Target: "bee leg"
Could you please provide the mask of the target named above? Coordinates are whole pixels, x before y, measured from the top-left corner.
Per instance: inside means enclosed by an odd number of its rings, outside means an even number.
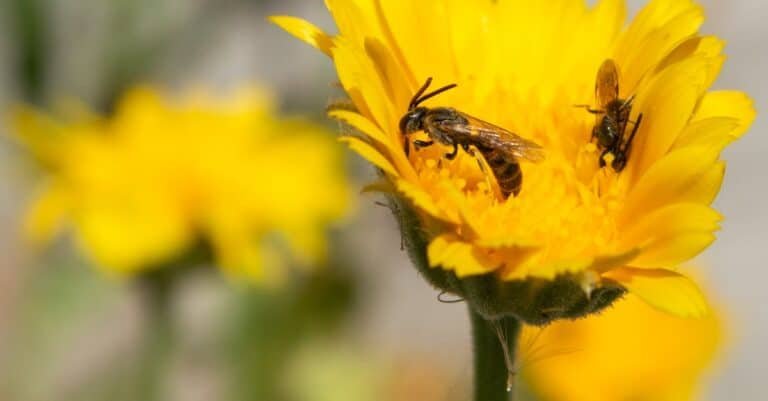
[[[611,153],[612,153],[610,149],[605,149],[601,154],[599,158],[599,166],[600,168],[604,168],[606,165],[605,156],[606,156]]]
[[[477,162],[478,167],[480,167],[480,171],[485,172],[485,168],[483,167],[483,163],[480,162],[480,160],[475,153],[475,148],[470,146],[468,143],[463,143],[462,145],[461,143],[461,148],[469,155],[473,157],[474,157]]]
[[[585,110],[588,112],[594,114],[604,114],[605,112],[604,110],[596,109],[591,109],[593,108],[589,105],[580,104],[578,105],[574,105],[574,107],[587,109]]]
[[[629,152],[633,141],[641,123],[642,122],[643,114],[641,114],[643,113],[639,114],[637,119],[634,123],[633,121],[634,126],[632,131],[630,135],[625,144],[623,151],[624,153],[628,154]]]
[[[636,122],[633,122],[634,126],[632,131],[629,137],[622,148],[621,146],[616,154],[616,159],[613,161],[612,166],[617,173],[624,169],[628,160],[631,147],[633,141],[641,123],[643,115],[640,113]]]
[[[430,146],[434,144],[434,141],[429,141],[415,140],[414,142],[414,146],[416,150],[418,150],[422,148]]]
[[[461,144],[462,148],[464,149],[466,153],[475,158],[481,171],[485,173],[485,169],[483,165],[483,164],[477,156],[475,152],[475,148],[470,146],[469,144]]]
[[[404,152],[407,158],[408,155],[409,157],[410,149],[410,141],[407,136],[406,138],[405,136],[404,145]]]
[[[475,158],[480,170],[483,174],[487,188],[490,193],[494,193],[499,199],[505,198],[501,192],[497,181],[490,166],[486,167],[487,166],[487,162],[485,158],[482,154],[476,147],[467,145],[468,150],[467,151],[468,154]]]
[[[457,156],[458,152],[458,146],[455,142],[453,145],[453,151],[450,153],[445,154],[445,156],[448,160],[452,160]]]

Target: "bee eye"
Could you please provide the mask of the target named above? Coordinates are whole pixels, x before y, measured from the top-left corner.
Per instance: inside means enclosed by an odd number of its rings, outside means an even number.
[[[411,113],[408,113],[402,117],[399,123],[399,127],[401,134],[408,134],[409,123],[411,118]]]

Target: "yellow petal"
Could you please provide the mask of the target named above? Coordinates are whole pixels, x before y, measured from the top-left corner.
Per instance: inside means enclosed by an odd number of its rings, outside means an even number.
[[[437,237],[429,244],[427,252],[430,266],[439,266],[445,269],[454,271],[458,277],[463,277],[487,273],[492,271],[499,267],[500,261],[488,257],[486,253],[478,249],[472,244],[462,241],[453,234],[444,234]]]
[[[396,153],[398,149],[393,143],[392,138],[384,134],[376,125],[366,118],[358,113],[346,110],[333,110],[328,113],[329,117],[342,121],[366,135],[372,139],[382,147],[392,153]]]
[[[335,23],[339,30],[340,35],[350,39],[356,45],[362,46],[366,37],[380,37],[378,23],[375,13],[373,2],[368,0],[325,0],[326,6],[332,15]]]
[[[546,256],[539,253],[533,252],[530,256],[523,259],[517,267],[513,268],[510,265],[508,273],[504,275],[504,279],[508,280],[523,279],[529,277],[534,277],[551,280],[562,274],[583,272],[594,262],[588,259],[571,259],[547,260]]]
[[[714,36],[694,36],[677,45],[655,68],[655,73],[659,73],[670,66],[690,58],[696,55],[701,55],[712,58],[717,57],[721,54],[725,44],[724,41]]]
[[[672,237],[655,241],[649,246],[634,260],[629,264],[634,267],[647,268],[660,265],[671,266],[676,266],[691,259],[700,253],[714,242],[717,237],[711,232],[694,232],[679,233]]]
[[[28,212],[24,222],[24,231],[31,241],[38,243],[45,243],[50,241],[62,227],[65,219],[70,211],[71,201],[66,191],[62,188],[56,185],[52,185],[34,201]]]
[[[268,286],[277,286],[284,281],[288,270],[286,257],[276,250],[253,240],[252,233],[244,232],[237,229],[230,231],[215,227],[211,233],[211,241],[217,257],[217,262],[225,273],[234,280],[243,280]]]
[[[383,84],[379,78],[375,67],[363,48],[355,46],[351,41],[338,37],[334,41],[332,53],[338,76],[343,86],[363,115],[370,117],[375,124],[385,133],[397,133],[396,123],[398,114],[394,109],[392,104],[386,97],[386,91]]]
[[[116,204],[106,203],[97,207],[92,207],[78,215],[76,226],[78,243],[84,253],[89,254],[104,270],[119,273],[132,273],[155,266],[177,256],[190,245],[194,238],[192,230],[189,230],[178,209],[173,209],[171,205],[161,205],[150,200],[140,204],[136,204],[129,208],[121,208]]]
[[[588,269],[601,273],[627,264],[637,257],[642,251],[638,248],[632,249],[625,252],[613,255],[605,255],[595,259],[589,267],[588,265]]]
[[[440,209],[435,203],[429,194],[426,192],[419,186],[402,179],[398,179],[396,183],[397,190],[407,198],[418,208],[427,214],[435,218],[451,223],[458,223],[458,216],[449,216]]]
[[[303,19],[289,16],[270,16],[269,20],[297,38],[305,42],[318,49],[330,57],[331,56],[332,38],[326,34],[319,28]]]
[[[590,24],[596,31],[593,35],[597,37],[603,37],[607,39],[615,40],[617,33],[621,30],[626,18],[627,11],[626,8],[626,2],[623,0],[600,0],[595,6],[591,12],[591,19]]]
[[[413,94],[409,86],[404,80],[406,73],[400,64],[396,61],[395,57],[387,47],[379,40],[372,38],[366,38],[365,43],[365,49],[377,69],[378,74],[388,93],[389,97],[400,110],[406,111]]]
[[[291,257],[296,263],[297,267],[307,268],[317,266],[321,266],[326,263],[328,256],[328,248],[325,233],[312,222],[298,222],[298,224],[286,224],[286,226],[281,228],[281,235],[285,237],[292,250]]]
[[[394,1],[382,0],[377,3],[380,7],[381,14],[387,22],[393,38],[400,47],[404,60],[408,60],[408,65],[417,79],[421,80],[429,76],[439,77],[439,80],[448,80],[455,76],[454,59],[452,55],[451,40],[445,40],[452,37],[451,32],[452,25],[448,23],[422,23],[426,20],[437,21],[447,21],[457,17],[449,12],[452,5],[447,2],[411,1]]]
[[[329,117],[342,121],[347,124],[366,135],[382,148],[397,169],[400,174],[409,179],[415,179],[416,176],[410,163],[406,158],[402,147],[399,142],[394,141],[392,137],[386,135],[374,124],[369,120],[358,113],[346,110],[333,110],[328,113]]]
[[[718,154],[728,145],[737,138],[733,134],[739,130],[741,126],[740,122],[736,118],[724,117],[713,117],[691,122],[678,137],[672,147],[672,151],[686,147],[701,146],[712,148],[716,150]]]
[[[389,179],[383,178],[365,185],[360,191],[362,194],[375,193],[393,194],[396,193],[396,190]]]
[[[654,164],[649,169],[632,189],[626,200],[622,221],[626,221],[640,215],[644,215],[664,205],[687,202],[695,203],[710,204],[718,192],[723,178],[724,166],[716,161],[720,150],[700,146],[698,147],[689,147],[672,152]]]
[[[647,168],[666,154],[690,120],[694,110],[706,88],[705,84],[707,77],[706,60],[696,58],[672,66],[656,77],[647,90],[643,91],[638,100],[638,106],[632,113],[644,113],[644,118],[633,144],[632,152],[627,169],[633,179],[637,179]]]
[[[743,92],[735,91],[714,91],[706,94],[702,99],[696,111],[693,121],[699,121],[713,117],[728,117],[733,118],[739,123],[739,127],[729,134],[734,138],[742,136],[752,124],[756,116],[756,112],[753,100]]]
[[[695,203],[680,203],[661,208],[649,214],[636,216],[636,221],[628,222],[622,235],[621,241],[625,249],[642,247],[642,253],[629,264],[634,267],[643,267],[674,266],[695,256],[708,246],[714,239],[713,232],[719,229],[720,215],[708,206]]]
[[[399,176],[398,172],[388,159],[377,150],[369,144],[355,137],[346,136],[339,138],[339,141],[345,143],[353,150],[361,156],[376,166],[380,168],[385,172],[393,176]]]
[[[630,84],[622,90],[622,94],[634,92],[634,87],[650,69],[656,65],[679,44],[696,33],[703,22],[704,18],[703,11],[701,7],[688,0],[657,0],[651,2],[640,12],[616,46],[616,59],[622,68],[623,76],[622,80]]]
[[[24,106],[15,106],[11,112],[11,123],[14,129],[13,132],[18,140],[42,163],[46,165],[56,164],[61,157],[61,147],[66,143],[64,138],[61,136],[55,120],[32,109]]]
[[[615,281],[627,288],[629,292],[639,297],[652,306],[661,310],[681,317],[698,318],[708,315],[709,308],[703,294],[696,284],[685,276],[672,271],[661,269],[644,269],[618,268],[605,273],[601,277]]]
[[[521,337],[532,341],[520,341],[519,360],[532,362],[523,365],[524,371],[523,379],[535,389],[535,393],[543,400],[574,401],[691,401],[699,399],[700,386],[727,341],[726,325],[728,319],[715,307],[705,319],[683,319],[657,310],[632,294],[623,299],[613,303],[610,309],[584,319],[559,321],[543,328],[525,327]],[[573,350],[577,351],[542,360],[540,350]]]

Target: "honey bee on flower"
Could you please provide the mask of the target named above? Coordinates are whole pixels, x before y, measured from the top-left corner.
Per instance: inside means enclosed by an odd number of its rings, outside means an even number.
[[[707,305],[695,283],[675,269],[712,244],[722,216],[710,206],[724,177],[723,149],[747,131],[755,116],[751,100],[741,92],[708,90],[724,62],[722,40],[698,32],[704,19],[701,7],[691,0],[653,0],[627,23],[624,0],[602,0],[591,6],[582,0],[523,2],[481,0],[468,2],[422,1],[330,0],[326,3],[340,31],[329,35],[308,22],[292,17],[272,17],[276,24],[333,58],[340,81],[357,110],[333,110],[329,114],[355,128],[361,135],[342,139],[379,169],[386,185],[377,185],[413,214],[399,213],[401,227],[419,227],[405,233],[415,265],[437,288],[459,295],[488,320],[508,316],[536,324],[588,314],[605,307],[627,290],[662,310],[682,316],[705,315]],[[518,196],[497,196],[489,188],[488,177],[471,154],[459,151],[454,160],[446,163],[444,146],[429,146],[405,155],[400,126],[402,114],[428,77],[460,85],[420,104],[426,108],[449,107],[515,133],[546,150],[546,160],[518,164],[524,181]],[[409,135],[417,146],[435,139],[435,133],[414,130]],[[594,100],[598,70],[597,103],[590,106],[595,116],[573,106]],[[510,194],[517,192],[516,185],[508,186]],[[441,136],[437,142],[452,145]]]
[[[643,113],[639,114],[634,122],[630,120],[634,95],[626,99],[619,99],[619,85],[618,68],[613,60],[609,59],[603,63],[598,71],[595,90],[598,109],[593,109],[588,105],[583,106],[589,112],[596,115],[597,119],[592,131],[592,139],[596,141],[602,152],[599,158],[599,167],[606,167],[606,158],[611,157],[611,167],[617,172],[623,170],[627,163],[630,153],[632,144],[642,121]],[[628,123],[632,126],[631,131],[626,134]]]
[[[544,158],[544,152],[540,146],[504,129],[449,107],[428,108],[418,105],[424,101],[456,86],[454,83],[424,95],[433,78],[428,78],[426,83],[417,92],[409,105],[408,112],[401,118],[399,128],[405,137],[405,150],[407,156],[410,148],[410,140],[408,136],[418,131],[427,132],[431,140],[427,141],[419,140],[414,141],[414,146],[420,148],[431,146],[436,142],[452,147],[452,152],[444,154],[446,159],[452,160],[457,156],[459,146],[470,155],[483,158],[480,166],[487,165],[494,175],[494,179],[504,199],[511,194],[518,195],[522,185],[522,174],[518,163],[519,159],[537,162]]]

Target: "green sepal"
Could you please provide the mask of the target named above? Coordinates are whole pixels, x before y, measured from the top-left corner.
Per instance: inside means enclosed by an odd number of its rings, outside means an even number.
[[[398,196],[387,196],[388,202],[399,226],[402,237],[402,243],[413,265],[423,278],[436,289],[463,297],[459,280],[453,273],[441,268],[430,267],[427,254],[427,248],[429,244],[429,240],[423,228],[423,224],[409,203]]]
[[[398,223],[402,237],[402,243],[413,265],[423,278],[436,289],[461,297],[479,314],[488,320],[496,320],[511,317],[531,325],[544,325],[559,319],[577,319],[600,311],[609,306],[627,292],[624,288],[613,282],[599,282],[592,288],[585,288],[583,277],[579,274],[567,274],[561,275],[552,280],[529,278],[522,280],[501,281],[495,273],[459,278],[453,272],[439,267],[430,267],[427,255],[429,237],[421,220],[408,201],[397,195],[391,194],[387,196],[389,205]]]
[[[480,314],[486,319],[493,320],[511,316],[531,325],[545,325],[555,320],[581,318],[600,311],[622,296],[626,291],[618,285],[607,283],[588,290],[584,289],[579,275],[574,274],[562,275],[552,280],[530,278],[523,280],[500,281],[494,273],[461,279],[462,292],[466,301]]]

